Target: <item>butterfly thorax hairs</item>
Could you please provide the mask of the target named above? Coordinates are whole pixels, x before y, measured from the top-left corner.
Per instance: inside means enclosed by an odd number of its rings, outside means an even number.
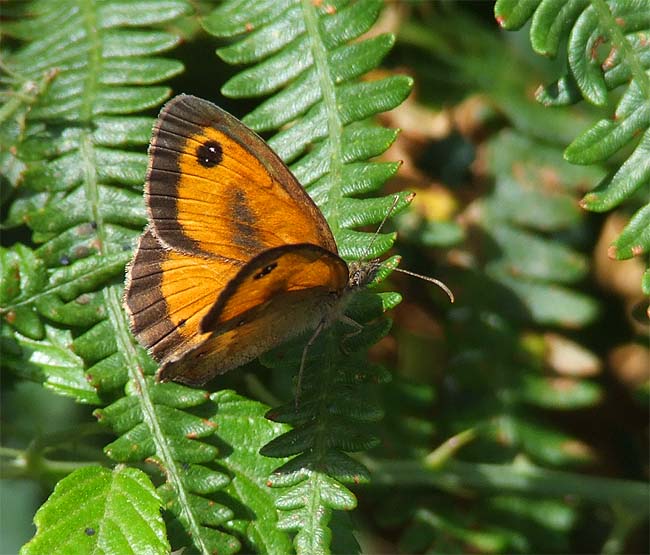
[[[349,263],[349,279],[347,287],[348,290],[353,290],[365,286],[373,281],[381,267],[381,260],[377,259],[367,261],[359,260]]]

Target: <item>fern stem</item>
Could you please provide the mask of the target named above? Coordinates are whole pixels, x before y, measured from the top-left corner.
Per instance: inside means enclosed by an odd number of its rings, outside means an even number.
[[[342,143],[343,123],[338,109],[336,93],[336,85],[330,72],[328,60],[328,52],[320,34],[318,14],[313,0],[302,0],[302,8],[304,16],[306,31],[310,41],[312,54],[325,109],[327,114],[328,130],[328,137],[324,140],[328,141],[330,158],[330,170],[331,182],[327,201],[322,207],[335,238],[340,228],[339,206],[342,188],[341,179],[343,166]]]
[[[0,473],[4,479],[29,479],[54,483],[80,468],[105,464],[101,460],[102,452],[97,452],[98,458],[94,461],[82,461],[52,460],[35,453],[30,449],[24,450],[5,447],[0,447]]]
[[[338,108],[335,83],[330,72],[327,49],[320,35],[318,13],[312,0],[302,0],[302,7],[307,35],[309,36],[312,54],[322,97],[327,116],[328,137],[324,140],[328,141],[329,151],[331,183],[327,201],[322,207],[332,231],[335,236],[340,228],[339,207],[342,194],[342,178],[343,164],[342,143],[343,125]],[[310,490],[311,494],[305,504],[307,514],[316,520],[321,519],[320,510],[323,504],[321,497],[322,479],[320,472],[311,473],[312,486]],[[317,461],[322,461],[326,451],[325,430],[317,430],[314,446]],[[317,421],[327,422],[327,394],[320,394]],[[321,378],[326,389],[331,382],[331,363],[327,363],[324,374]],[[317,542],[316,538],[312,538],[308,550],[315,550]],[[315,522],[309,525],[308,529],[318,529],[319,523]],[[305,546],[299,542],[296,547],[300,545]]]
[[[168,441],[161,427],[150,392],[151,385],[147,382],[141,367],[138,363],[138,352],[131,334],[122,305],[122,291],[120,286],[113,285],[104,289],[103,293],[110,320],[115,333],[118,350],[127,362],[129,376],[134,384],[139,398],[144,422],[150,431],[157,454],[166,470],[166,477],[178,496],[178,501],[187,521],[187,525],[196,547],[201,553],[208,555],[210,551],[203,538],[198,518],[191,509],[189,497],[180,477],[180,471],[176,464]],[[90,131],[85,131],[80,142],[80,151],[84,168],[84,187],[91,214],[91,220],[95,222],[100,245],[100,252],[107,254],[107,247],[110,243],[107,239],[105,226],[100,208],[99,186],[96,165],[94,145]],[[101,60],[101,42],[97,39],[97,48],[92,48],[89,57],[90,72],[86,82],[84,101],[81,108],[82,119],[86,122],[90,122],[92,118],[92,108],[95,97],[96,78]],[[94,13],[88,13],[86,19],[90,22],[89,27],[93,27]],[[89,29],[89,36],[93,36],[93,30]],[[96,50],[100,55],[93,55]]]
[[[641,523],[644,518],[643,514],[633,512],[615,503],[612,507],[614,522],[610,533],[601,550],[601,554],[606,555],[615,555],[624,552],[625,548],[626,540],[632,531]]]
[[[616,19],[613,15],[607,3],[603,0],[591,0],[591,4],[597,15],[602,29],[606,31],[611,41],[622,53],[622,57],[628,65],[634,80],[638,85],[643,94],[644,98],[650,99],[650,79],[645,71],[638,55],[634,50],[626,39]]]
[[[648,514],[648,484],[627,480],[604,478],[534,467],[525,468],[507,465],[470,463],[454,460],[450,461],[440,470],[431,469],[420,463],[408,460],[381,460],[360,456],[360,460],[372,473],[372,485],[377,486],[402,487],[431,487],[457,492],[467,488],[472,488],[492,492],[509,492],[549,497],[554,496],[575,496],[588,501],[608,505],[612,503],[618,503],[642,514]]]
[[[98,7],[94,1],[90,2],[80,2],[85,30],[88,38],[87,42],[89,46],[87,59],[88,63],[83,91],[82,100],[80,111],[81,120],[86,123],[91,123],[93,116],[93,107],[97,99],[97,85],[98,77],[101,73],[102,53],[102,41],[99,35],[100,26],[97,21],[97,13]]]
[[[311,495],[305,505],[308,514],[313,521],[308,528],[312,530],[318,529],[319,525],[318,521],[322,519],[320,512],[325,504],[321,495],[324,485],[322,471],[317,465],[321,465],[327,450],[326,440],[327,431],[320,426],[315,431],[314,451],[316,455],[316,472],[311,473],[310,478],[313,482],[310,491]],[[325,346],[326,362],[320,368],[322,372],[322,388],[318,397],[318,404],[316,421],[320,423],[328,423],[328,406],[330,398],[329,389],[332,383],[332,361],[334,357],[330,356],[333,348],[333,338],[330,333],[327,337]],[[297,553],[309,553],[314,552],[318,543],[318,539],[310,537],[310,547],[308,551],[297,549]]]
[[[442,467],[463,447],[472,441],[477,437],[477,432],[476,428],[470,428],[452,436],[441,444],[425,458],[426,465],[433,468]]]
[[[121,291],[116,285],[104,289],[104,295],[109,316],[116,333],[118,348],[127,363],[130,378],[133,382],[139,398],[144,422],[149,429],[154,443],[157,455],[163,463],[166,473],[166,479],[173,487],[178,497],[178,502],[187,520],[187,527],[197,549],[204,555],[210,555],[210,550],[204,541],[199,522],[197,517],[192,510],[187,492],[182,482],[180,470],[175,461],[168,441],[160,425],[160,419],[156,412],[150,389],[150,383],[146,380],[141,366],[135,362],[138,360],[138,353],[130,332],[121,300]]]

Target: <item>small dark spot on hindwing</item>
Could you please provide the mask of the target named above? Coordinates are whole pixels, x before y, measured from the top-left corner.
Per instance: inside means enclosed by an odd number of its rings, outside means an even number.
[[[267,275],[273,270],[277,267],[277,262],[272,262],[274,263],[269,264],[262,269],[261,271],[254,275],[254,279],[259,279]]]

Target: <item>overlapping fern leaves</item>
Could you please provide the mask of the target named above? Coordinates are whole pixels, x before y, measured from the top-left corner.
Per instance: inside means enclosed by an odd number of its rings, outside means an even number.
[[[588,258],[584,256],[585,216],[577,205],[577,197],[603,177],[602,167],[571,167],[556,146],[580,121],[575,113],[560,109],[547,116],[548,109],[530,102],[524,95],[533,68],[520,62],[516,53],[505,56],[506,44],[460,10],[441,7],[439,13],[425,15],[423,23],[413,16],[401,27],[398,48],[422,48],[428,55],[406,50],[413,59],[423,59],[422,78],[435,79],[444,93],[460,82],[481,99],[476,102],[495,119],[480,120],[481,134],[495,126],[507,128],[477,144],[478,158],[472,169],[476,178],[492,186],[458,218],[466,233],[467,267],[451,278],[459,298],[449,314],[445,346],[450,360],[431,407],[438,414],[430,442],[442,446],[426,459],[433,467],[431,474],[435,477],[443,460],[449,468],[458,460],[499,463],[497,473],[517,472],[513,460],[554,468],[574,468],[594,462],[590,446],[546,416],[597,406],[604,394],[599,384],[588,376],[598,373],[598,356],[563,336],[594,322],[600,308],[596,300],[578,289],[588,272]],[[460,510],[446,493],[420,490],[408,497],[399,490],[390,493],[388,506],[402,506],[399,516],[381,510],[380,519],[390,525],[408,523],[400,544],[405,552],[435,551],[534,552],[545,550],[570,551],[572,529],[578,521],[578,511],[540,489],[534,500],[528,491],[522,496],[493,483],[469,502],[461,488],[477,486],[466,476],[458,476],[458,482],[440,480],[440,487],[471,504],[472,510]],[[554,366],[547,354],[559,344],[584,358],[583,374],[564,372]],[[444,174],[446,164],[458,163],[458,151],[437,159],[436,173]],[[548,335],[522,331],[522,327],[558,330]],[[426,235],[411,232],[411,241],[422,247]],[[469,102],[473,116],[480,112]]]
[[[189,412],[189,408],[210,403],[206,393],[173,386],[154,387],[152,378],[144,377],[155,369],[150,359],[132,338],[121,303],[124,265],[130,258],[134,242],[146,221],[141,191],[146,165],[146,150],[153,118],[131,115],[158,106],[170,93],[169,88],[156,84],[182,71],[181,62],[157,56],[178,44],[180,37],[163,29],[165,24],[192,11],[185,1],[94,2],[72,1],[55,3],[44,1],[10,4],[4,14],[16,16],[3,24],[3,31],[15,40],[15,49],[5,58],[4,94],[7,99],[1,123],[5,147],[2,158],[7,216],[4,227],[27,226],[35,247],[20,244],[2,251],[2,314],[3,366],[85,403],[99,404],[118,399],[96,415],[121,436],[105,450],[115,461],[138,462],[148,458],[160,466],[164,480],[154,497],[146,488],[133,488],[132,494],[150,500],[140,506],[152,512],[138,521],[124,522],[114,513],[125,534],[132,524],[134,534],[149,538],[162,502],[173,496],[167,514],[181,522],[199,552],[234,552],[240,545],[234,537],[213,528],[232,517],[232,511],[205,497],[229,482],[219,470],[199,464],[212,462],[218,449],[199,439],[213,434],[215,424]],[[90,526],[84,537],[67,536],[63,525],[53,535],[47,524],[54,519],[72,518],[73,513],[58,510],[90,494],[82,485],[94,482],[81,480],[78,487],[41,508],[38,535],[23,551],[34,554],[71,541],[100,541],[110,522]],[[155,542],[152,548],[164,552],[170,544]]]
[[[392,244],[393,236],[352,231],[355,226],[378,223],[394,203],[393,197],[369,199],[353,198],[376,190],[398,169],[395,163],[371,163],[366,160],[383,152],[395,137],[394,131],[382,129],[364,120],[397,105],[410,93],[411,79],[399,76],[363,82],[356,79],[375,67],[393,44],[392,35],[381,35],[358,42],[348,43],[369,29],[377,17],[382,3],[376,0],[353,2],[330,2],[321,4],[308,1],[270,2],[227,2],[204,19],[205,29],[222,38],[239,37],[217,52],[227,63],[252,64],[223,85],[224,94],[235,97],[255,97],[273,94],[242,120],[257,131],[279,130],[268,142],[287,163],[325,213],[342,255],[350,259],[381,256]],[[299,553],[326,553],[330,548],[332,510],[350,510],[357,504],[354,495],[342,484],[368,481],[367,471],[345,453],[363,450],[377,444],[367,426],[382,416],[370,384],[387,379],[383,370],[366,365],[359,351],[389,331],[387,321],[367,323],[398,301],[396,294],[365,295],[351,309],[354,320],[366,323],[363,333],[346,343],[346,353],[341,353],[341,345],[350,330],[340,325],[323,336],[310,352],[297,408],[293,402],[269,412],[270,419],[291,424],[293,429],[264,447],[262,454],[275,457],[296,456],[274,473],[269,482],[281,492],[276,504],[281,511],[279,527],[295,535],[294,544]],[[304,339],[263,360],[272,367],[297,369]],[[349,547],[356,545],[348,526],[337,526],[338,530],[348,535],[348,539],[336,538]],[[396,208],[406,206],[407,195],[401,195]]]
[[[298,410],[291,403],[272,411],[273,420],[292,424],[292,430],[263,418],[264,407],[224,391],[213,396],[175,384],[153,384],[154,363],[131,337],[121,304],[123,269],[146,219],[141,194],[152,118],[133,115],[158,106],[171,92],[158,83],[182,71],[181,63],[157,56],[177,44],[180,37],[164,29],[167,23],[192,11],[182,0],[35,1],[8,5],[2,31],[11,38],[3,68],[5,103],[1,111],[4,228],[31,232],[31,245],[18,242],[2,251],[0,299],[4,368],[82,402],[104,406],[95,412],[99,420],[120,436],[104,450],[115,461],[131,465],[147,461],[157,487],[153,494],[144,475],[105,474],[97,469],[79,477],[80,488],[63,487],[39,512],[37,537],[24,548],[25,553],[40,553],[49,546],[76,540],[87,547],[106,537],[113,520],[88,522],[84,532],[73,519],[52,536],[49,523],[67,516],[60,508],[86,494],[83,483],[118,491],[129,481],[129,495],[140,498],[144,519],[127,523],[116,521],[126,535],[152,538],[149,548],[164,552],[170,545],[160,541],[156,506],[164,506],[171,548],[186,546],[199,553],[232,553],[243,544],[259,552],[288,553],[292,536],[298,553],[358,550],[348,519],[332,510],[353,508],[357,500],[343,484],[367,480],[367,471],[346,454],[377,443],[365,426],[382,416],[370,385],[388,379],[385,370],[364,363],[362,349],[387,332],[390,322],[374,319],[399,301],[398,294],[361,294],[351,307],[352,317],[367,324],[360,335],[347,339],[350,330],[338,326],[311,350]],[[373,25],[382,2],[364,0],[352,3],[272,2],[228,2],[205,19],[205,28],[220,35],[249,34],[220,52],[228,61],[261,62],[226,84],[225,92],[239,96],[275,93],[245,120],[255,129],[267,130],[293,124],[273,137],[271,144],[288,162],[327,216],[343,257],[378,257],[392,245],[393,236],[352,231],[351,227],[378,223],[393,204],[393,198],[354,199],[376,190],[397,170],[397,163],[367,163],[391,144],[396,132],[375,126],[366,119],[401,102],[412,86],[409,77],[394,77],[365,82],[356,79],[376,66],[394,42],[389,34],[349,44]],[[282,359],[270,354],[266,363],[295,373],[302,346],[284,348]],[[397,210],[408,204],[407,194],[399,196]],[[276,527],[276,505],[283,515]],[[66,529],[81,531],[77,538]]]
[[[497,19],[505,29],[518,29],[532,17],[530,36],[533,47],[540,54],[556,57],[563,40],[567,39],[567,74],[538,92],[538,100],[549,106],[567,105],[584,99],[598,106],[605,106],[614,99],[614,90],[624,87],[612,117],[598,121],[573,141],[565,151],[565,158],[575,164],[591,164],[607,160],[626,147],[624,162],[602,180],[595,190],[585,195],[581,204],[586,209],[600,212],[610,210],[627,201],[637,208],[626,228],[612,245],[609,252],[610,256],[619,260],[639,256],[647,257],[650,249],[650,206],[646,200],[650,182],[650,14],[645,0],[602,0],[565,2],[557,0],[499,0],[494,8]],[[646,268],[642,283],[644,294],[650,294],[650,268]]]

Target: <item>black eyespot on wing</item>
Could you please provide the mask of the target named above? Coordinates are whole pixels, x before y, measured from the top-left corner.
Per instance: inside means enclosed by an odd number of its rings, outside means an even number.
[[[274,263],[269,264],[266,266],[259,272],[252,277],[255,279],[259,279],[267,275],[277,267],[277,262],[272,262]]]
[[[203,166],[207,168],[211,168],[219,164],[223,157],[222,147],[217,141],[208,141],[198,147],[196,151],[197,161]]]

